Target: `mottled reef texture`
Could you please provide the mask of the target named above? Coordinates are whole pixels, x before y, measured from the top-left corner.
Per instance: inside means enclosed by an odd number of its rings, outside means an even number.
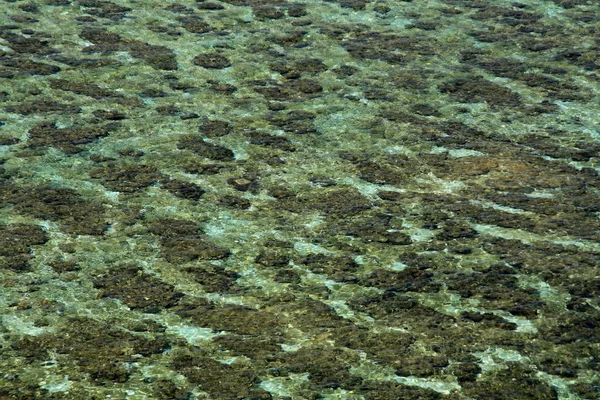
[[[0,400],[19,399],[394,399],[600,399],[600,129],[600,9],[596,0],[485,0],[388,1],[368,0],[143,0],[0,0]]]

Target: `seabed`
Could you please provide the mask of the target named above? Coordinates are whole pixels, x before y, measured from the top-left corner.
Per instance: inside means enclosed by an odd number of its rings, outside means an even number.
[[[364,0],[184,0],[180,1],[114,0],[5,0],[0,2],[0,400],[19,399],[225,399],[344,399],[359,400],[600,399],[600,5],[590,0],[487,1],[483,0],[390,1]]]

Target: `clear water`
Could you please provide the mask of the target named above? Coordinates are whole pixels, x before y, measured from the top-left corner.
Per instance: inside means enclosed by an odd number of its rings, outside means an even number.
[[[600,8],[594,0],[529,1],[287,1],[283,0],[165,1],[39,0],[0,3],[0,399],[600,399],[600,280],[599,179]]]

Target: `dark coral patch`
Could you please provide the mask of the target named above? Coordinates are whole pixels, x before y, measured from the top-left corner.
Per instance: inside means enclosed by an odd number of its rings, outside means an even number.
[[[287,79],[296,79],[304,75],[317,74],[325,71],[328,69],[327,65],[317,58],[306,58],[298,61],[292,64],[285,62],[281,62],[271,65],[270,69],[279,73]]]
[[[178,197],[185,199],[196,201],[200,199],[205,192],[201,187],[195,184],[174,179],[168,179],[164,180],[161,180],[161,186],[168,191]]]
[[[161,237],[175,237],[189,235],[193,235],[199,232],[200,230],[199,226],[192,221],[186,220],[160,220],[147,223],[150,232]]]
[[[575,343],[579,342],[583,343],[596,344],[600,343],[600,313],[596,310],[586,314],[575,314],[571,313],[562,315],[560,319],[556,324],[544,326],[541,330],[543,338],[555,344],[563,345]]]
[[[213,2],[208,1],[204,1],[197,4],[196,3],[196,8],[203,10],[221,10],[225,8],[223,5]]]
[[[267,86],[262,84],[255,87],[255,90],[264,96],[267,100],[290,101],[298,101],[321,96],[323,89],[319,82],[311,79],[298,79]]]
[[[535,372],[529,368],[517,363],[512,362],[507,365],[508,369],[500,369],[490,374],[486,374],[475,382],[465,382],[463,385],[463,393],[471,397],[480,398],[514,398],[536,400],[553,400],[557,398],[557,394],[556,389],[538,379]]]
[[[471,19],[478,20],[487,20],[485,21],[493,20],[501,24],[511,26],[526,25],[536,21],[542,18],[542,15],[520,9],[516,9],[499,6],[490,6],[481,8],[469,16]]]
[[[354,375],[350,372],[350,367],[356,360],[357,356],[340,348],[323,346],[313,346],[309,347],[304,347],[297,351],[284,353],[280,353],[276,359],[271,363],[274,368],[277,368],[279,374],[285,376],[289,374],[308,374],[309,382],[313,385],[313,389],[319,388],[334,389],[343,388],[348,389],[360,386],[363,380],[361,377]]]
[[[123,165],[111,164],[107,166],[95,169],[89,172],[89,177],[101,180],[103,185],[111,190],[121,192],[132,193],[143,189],[161,181],[164,177],[155,167],[148,165]]]
[[[464,312],[460,316],[465,320],[472,321],[476,323],[480,324],[484,327],[499,328],[499,329],[514,330],[517,328],[517,324],[509,322],[497,315],[490,313]]]
[[[177,147],[180,149],[186,149],[191,151],[198,155],[212,160],[227,161],[235,159],[233,151],[226,147],[211,143],[199,137],[190,135],[186,135],[178,142]]]
[[[222,69],[231,66],[229,59],[222,55],[217,53],[205,53],[197,56],[192,60],[193,64],[200,66],[204,68],[213,69]]]
[[[86,27],[78,36],[95,44],[95,46],[85,48],[84,51],[89,52],[99,51],[104,52],[117,51],[123,45],[121,37],[117,34],[109,32],[104,29],[92,27]]]
[[[296,149],[289,139],[283,136],[272,135],[267,133],[255,131],[245,133],[248,138],[248,142],[251,144],[263,146],[281,150],[291,152],[295,151]]]
[[[436,238],[443,240],[448,240],[464,238],[473,238],[478,236],[478,232],[469,225],[468,222],[454,219],[448,219],[438,226],[441,227],[442,231],[436,235]]]
[[[350,216],[356,215],[372,207],[371,202],[356,190],[349,188],[342,188],[316,193],[312,196],[306,198],[312,208],[323,212],[332,217],[344,218]]]
[[[255,258],[255,262],[262,265],[266,267],[275,268],[279,268],[287,266],[291,259],[289,252],[284,250],[276,249],[271,251],[263,251]]]
[[[355,11],[360,11],[365,9],[366,5],[372,2],[372,0],[336,0],[336,1],[341,7],[346,8],[350,8],[354,10]]]
[[[113,268],[105,273],[94,276],[94,287],[100,290],[103,297],[116,298],[132,309],[138,309],[143,312],[156,313],[165,308],[169,308],[175,306],[183,295],[182,293],[175,292],[173,285],[164,283],[159,279],[143,271],[143,269],[133,265],[127,265]]]
[[[372,183],[396,185],[405,184],[418,175],[428,172],[428,169],[421,163],[416,163],[415,159],[399,154],[382,154],[377,156],[364,153],[358,153],[340,152],[339,157],[355,165],[358,170],[360,178]]]
[[[117,111],[103,110],[97,110],[93,112],[93,115],[97,118],[101,120],[118,121],[123,120],[128,118],[129,117],[125,114]]]
[[[114,20],[119,20],[125,17],[127,12],[132,11],[132,9],[128,7],[122,6],[106,0],[80,0],[78,3],[82,6],[85,13],[98,17],[103,18]]]
[[[219,137],[224,136],[232,132],[232,128],[229,122],[221,120],[207,120],[202,122],[199,128],[200,133],[209,138]]]
[[[164,46],[151,45],[146,43],[134,41],[128,47],[129,51],[132,56],[143,60],[155,69],[168,71],[177,69],[177,61],[174,52],[170,49]]]
[[[249,307],[229,304],[218,304],[200,299],[196,299],[185,304],[181,304],[177,309],[177,314],[184,318],[189,319],[199,326],[212,329],[218,331],[226,331],[232,333],[243,335],[257,335],[261,334],[270,336],[275,334],[283,329],[283,317],[277,314],[263,310],[258,310]]]
[[[14,254],[27,253],[32,245],[39,245],[45,243],[48,239],[46,234],[41,227],[33,225],[17,224],[11,224],[7,225],[3,225],[0,230],[2,236],[0,236],[0,256],[10,256]]]
[[[15,144],[20,143],[20,139],[12,137],[4,137],[0,138],[0,146],[10,146]],[[0,121],[0,127],[5,124]]]
[[[455,323],[457,318],[436,311],[432,308],[421,305],[418,301],[406,295],[397,293],[393,288],[391,290],[387,290],[382,294],[378,296],[353,299],[348,304],[353,308],[359,311],[367,313],[371,315],[375,318],[380,319],[393,326],[401,326],[408,323],[420,329],[428,329],[429,334],[435,335],[437,331],[451,331],[456,329]]]
[[[305,111],[289,111],[282,115],[278,113],[271,118],[272,123],[286,132],[298,134],[305,134],[315,132],[314,121],[316,116],[313,112]]]
[[[127,51],[134,57],[145,61],[155,69],[164,70],[173,70],[177,69],[177,62],[173,51],[167,47],[154,45],[135,40],[126,39],[122,39],[118,34],[112,33],[100,28],[86,28],[79,34],[82,38],[95,44],[82,49],[85,53],[91,53],[97,52],[104,53],[113,53],[119,51]]]
[[[83,150],[81,146],[92,142],[109,134],[111,126],[94,126],[86,127],[58,128],[54,122],[43,122],[30,130],[28,143],[29,147],[34,148],[55,147],[69,154],[77,153]]]
[[[49,46],[49,41],[33,36],[25,36],[4,31],[0,32],[0,37],[6,41],[7,46],[11,48],[15,53],[22,54],[31,54],[42,55],[54,53],[56,50]]]
[[[196,282],[202,285],[203,289],[208,292],[217,293],[228,293],[237,291],[235,284],[236,280],[241,276],[239,274],[233,271],[229,271],[222,267],[214,265],[204,265],[202,266],[194,266],[186,268],[186,272],[190,273],[194,280]]]
[[[51,88],[72,92],[76,94],[88,96],[98,100],[105,99],[114,100],[112,101],[120,100],[122,101],[124,96],[114,91],[100,87],[100,86],[90,83],[84,83],[71,81],[63,79],[54,79],[49,82]]]
[[[257,6],[253,7],[253,13],[256,18],[260,20],[268,20],[281,19],[285,17],[284,11],[278,7],[266,5],[267,6]]]
[[[0,57],[0,64],[8,69],[0,71],[2,75],[1,77],[11,77],[15,75],[50,75],[55,74],[61,71],[60,67],[54,65],[17,57]]]
[[[570,100],[585,99],[587,95],[582,89],[569,80],[562,79],[546,74],[528,72],[532,67],[523,62],[512,59],[504,58],[492,58],[486,57],[479,51],[466,51],[461,53],[462,58],[465,64],[472,64],[484,69],[490,73],[500,77],[514,79],[522,82],[531,87],[537,88],[541,89],[542,93],[555,100]]]
[[[104,209],[101,204],[82,198],[75,190],[46,186],[18,188],[10,185],[4,185],[0,191],[0,200],[14,204],[15,212],[31,215],[36,218],[58,222],[62,230],[71,234],[101,235],[108,226],[104,219]]]
[[[332,224],[329,228],[334,230],[338,233],[342,233],[346,235],[357,237],[367,243],[382,243],[390,245],[408,245],[412,244],[412,240],[409,235],[397,229],[392,223],[393,215],[383,214],[379,214],[372,216],[358,217],[351,220],[342,220],[336,224]]]
[[[297,261],[300,263],[312,272],[316,274],[323,274],[329,277],[329,278],[341,281],[348,281],[353,282],[357,280],[355,274],[359,268],[359,265],[352,258],[347,256],[335,257],[331,257],[321,254],[312,254],[301,258]]]
[[[321,301],[315,300],[308,298],[298,298],[292,302],[282,302],[277,304],[278,311],[287,317],[293,325],[301,329],[306,332],[310,332],[314,334],[324,333],[330,329],[340,329],[351,325],[350,321],[337,314],[336,310],[331,306]]]
[[[82,110],[79,106],[61,103],[55,101],[45,100],[35,100],[31,102],[12,106],[5,107],[6,111],[13,113],[16,113],[24,115],[55,113],[76,114]]]
[[[186,16],[178,18],[178,20],[182,25],[184,29],[191,33],[200,34],[209,32],[213,30],[211,26],[200,18],[196,16]]]
[[[48,241],[48,237],[41,227],[33,225],[17,224],[9,224],[7,225],[0,225],[0,268],[6,268],[18,271],[24,270],[28,268],[28,262],[32,257],[31,250],[33,246],[41,245]]]
[[[38,336],[26,336],[12,345],[15,356],[30,362],[44,362],[55,353],[61,356],[61,362],[70,366],[80,373],[88,374],[92,381],[98,384],[105,384],[109,382],[126,382],[130,376],[130,372],[125,363],[141,363],[143,358],[162,353],[169,348],[169,342],[163,338],[147,338],[129,333],[111,324],[100,323],[91,319],[83,318],[76,318],[68,321],[64,328],[55,333],[45,334]]]
[[[282,209],[294,212],[299,212],[304,209],[318,211],[323,213],[332,220],[342,219],[358,215],[372,207],[371,202],[356,190],[352,188],[321,189],[309,191],[298,195],[286,188],[278,187],[274,187],[271,191],[273,196],[277,198],[277,206]]]
[[[466,298],[475,297],[481,299],[481,305],[489,309],[500,309],[508,311],[513,315],[522,316],[529,319],[537,318],[539,313],[544,307],[544,302],[540,301],[539,294],[536,290],[530,289],[522,289],[517,286],[517,278],[511,274],[505,274],[501,271],[496,271],[491,269],[482,273],[477,273],[469,275],[465,274],[458,274],[446,278],[446,282],[448,289],[459,293]]]
[[[443,395],[431,389],[412,386],[408,386],[393,382],[368,381],[361,385],[361,390],[364,391],[366,400],[390,400],[394,399],[413,400],[441,400],[445,398]]]
[[[245,210],[250,208],[252,204],[251,204],[250,200],[238,196],[230,195],[226,195],[219,199],[219,204],[228,208],[232,209]]]
[[[473,77],[469,78],[461,78],[442,84],[439,88],[440,92],[450,95],[454,100],[464,103],[469,103],[486,102],[492,107],[516,107],[520,105],[522,101],[520,95],[503,86],[497,84],[479,77]]]
[[[62,54],[56,54],[51,56],[52,59],[56,61],[67,65],[72,67],[85,68],[98,68],[107,66],[111,66],[116,67],[121,65],[121,62],[112,59],[102,58],[84,58],[69,56]]]
[[[191,382],[198,385],[202,391],[207,392],[213,399],[223,399],[244,398],[260,400],[267,400],[272,398],[271,394],[258,386],[261,381],[246,365],[238,363],[224,363],[208,357],[192,352],[180,352],[176,356],[173,362],[172,367]]]
[[[165,255],[167,261],[174,263],[183,263],[195,260],[214,260],[226,258],[230,255],[229,249],[219,246],[211,241],[200,229],[196,224],[190,221],[180,220],[160,220],[149,223],[149,232],[160,237],[161,248]]]
[[[237,335],[227,334],[216,336],[213,340],[218,346],[221,349],[230,351],[237,355],[242,355],[250,358],[260,363],[267,355],[271,357],[281,351],[281,346],[284,342],[284,338],[275,336],[263,336],[259,335],[253,336]]]
[[[409,57],[413,58],[434,55],[436,51],[434,46],[435,38],[421,38],[388,34],[377,32],[359,32],[350,38],[342,40],[341,45],[354,57],[360,59],[373,59],[385,61],[392,64],[403,64]]]
[[[434,280],[434,273],[425,268],[407,268],[401,271],[377,270],[360,279],[360,284],[368,286],[372,286],[395,293],[412,292],[438,292],[442,286]]]

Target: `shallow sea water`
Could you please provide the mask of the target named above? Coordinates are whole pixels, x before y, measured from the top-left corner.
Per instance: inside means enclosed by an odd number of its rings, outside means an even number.
[[[593,0],[522,1],[216,0],[196,1],[0,0],[0,399],[600,399],[600,176],[600,6]]]

